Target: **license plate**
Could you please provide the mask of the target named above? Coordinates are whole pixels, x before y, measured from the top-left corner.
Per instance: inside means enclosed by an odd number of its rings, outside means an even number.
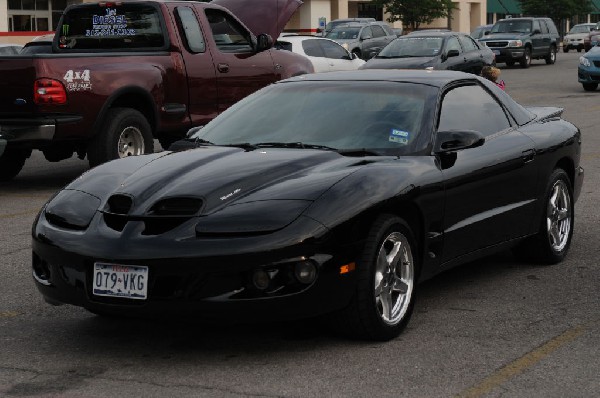
[[[93,294],[97,296],[102,296],[126,298],[143,300],[147,298],[148,267],[144,266],[123,265],[104,263],[95,263],[93,270]]]
[[[500,55],[500,51],[498,50],[493,50],[494,54],[496,55]]]

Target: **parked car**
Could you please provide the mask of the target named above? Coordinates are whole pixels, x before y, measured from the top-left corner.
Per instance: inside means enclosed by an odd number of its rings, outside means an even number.
[[[494,65],[495,54],[484,45],[480,44],[468,35],[456,32],[437,32],[424,31],[400,37],[396,39],[386,46],[380,53],[363,65],[360,69],[442,69],[455,70],[473,73],[479,75],[484,65]]]
[[[564,36],[563,41],[563,52],[567,53],[571,48],[580,52],[584,49],[584,39],[589,36],[589,34],[596,25],[595,23],[585,23],[579,24],[573,26],[568,33]]]
[[[214,0],[209,3],[182,1],[149,0],[141,2],[101,2],[73,4],[65,10],[58,25],[50,54],[1,58],[0,91],[0,125],[8,140],[5,152],[0,159],[0,180],[9,180],[18,174],[33,150],[41,150],[48,161],[55,162],[70,158],[75,153],[82,159],[86,157],[91,167],[116,158],[153,152],[155,137],[164,148],[184,136],[190,127],[204,124],[238,100],[277,80],[314,71],[312,64],[306,57],[290,52],[273,50],[273,37],[278,37],[285,23],[302,3],[295,0],[255,0],[248,2],[233,0]]]
[[[17,55],[23,46],[19,44],[0,44],[0,56],[7,55]]]
[[[325,29],[321,32],[319,32],[319,36],[325,36],[334,28],[339,25],[344,24],[355,22],[359,23],[370,22],[375,22],[376,20],[375,18],[365,17],[359,17],[355,18],[346,18],[336,19],[331,21],[326,24]]]
[[[489,24],[487,25],[482,25],[477,27],[471,32],[470,36],[475,39],[477,40],[485,36],[486,34],[490,32],[492,27],[493,27],[493,24]]]
[[[370,22],[366,23],[351,23],[335,26],[325,37],[336,41],[344,46],[348,50],[362,59],[368,59],[379,52],[380,50],[397,37],[387,23],[381,22]]]
[[[532,59],[544,59],[547,64],[554,64],[556,59],[557,49],[560,42],[560,38],[554,22],[549,18],[511,18],[507,19],[501,19],[494,24],[489,35],[478,40],[484,43],[496,53],[496,62],[503,63],[512,67],[517,61],[523,69],[530,66]]]
[[[326,38],[311,36],[302,36],[298,35],[290,36],[286,35],[278,39],[276,46],[281,49],[291,51],[308,57],[312,63],[315,72],[328,72],[342,70],[356,70],[360,66],[366,62],[355,55],[357,54],[352,54],[338,43],[332,40]]]
[[[561,118],[561,107],[522,107],[494,84],[476,75],[445,71],[386,71],[378,70],[310,74],[272,84],[236,104],[173,148],[178,150],[121,159],[98,166],[70,183],[43,206],[32,227],[32,270],[37,288],[49,304],[73,304],[104,315],[193,314],[194,320],[206,317],[230,320],[276,320],[324,315],[343,332],[374,340],[388,340],[397,336],[407,324],[414,306],[418,282],[457,265],[503,249],[515,248],[516,253],[547,264],[562,262],[572,241],[576,201],[580,194],[584,172],[580,165],[582,134],[578,128]]]
[[[588,34],[584,39],[584,51],[588,51],[593,47],[599,44],[600,44],[600,22],[598,22],[591,30]]]
[[[403,28],[391,28],[392,32],[398,37],[402,36],[403,34]]]
[[[46,35],[38,36],[31,41],[25,44],[19,53],[20,55],[43,54],[47,54],[52,53],[52,43],[54,38],[54,34],[48,34]]]
[[[591,49],[579,59],[578,74],[578,80],[582,85],[585,91],[595,91],[600,83],[600,46],[596,46]]]

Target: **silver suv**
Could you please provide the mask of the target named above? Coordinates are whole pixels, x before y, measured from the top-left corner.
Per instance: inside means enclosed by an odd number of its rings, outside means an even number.
[[[333,28],[325,37],[336,41],[352,53],[365,60],[372,58],[375,55],[389,43],[397,37],[388,24],[380,21],[375,22],[355,23],[350,23],[339,25]]]

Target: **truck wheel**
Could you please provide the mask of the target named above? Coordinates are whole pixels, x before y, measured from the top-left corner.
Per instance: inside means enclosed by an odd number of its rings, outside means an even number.
[[[17,176],[23,167],[26,159],[28,157],[27,154],[20,151],[11,150],[7,149],[0,158],[0,181],[8,181]]]
[[[556,60],[556,56],[557,52],[556,48],[553,46],[551,46],[549,54],[545,57],[546,64],[554,64]]]
[[[125,157],[151,153],[153,152],[153,141],[152,130],[146,118],[137,110],[128,108],[113,108],[108,111],[106,117],[105,121],[100,130],[88,145],[87,155],[89,163],[91,167],[98,165],[111,160]]]
[[[528,47],[526,47],[522,58],[521,58],[519,62],[521,67],[524,68],[529,68],[529,67],[531,63],[531,49]]]

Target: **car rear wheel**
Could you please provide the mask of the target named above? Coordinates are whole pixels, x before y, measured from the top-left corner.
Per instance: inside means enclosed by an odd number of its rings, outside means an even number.
[[[546,264],[554,264],[563,260],[568,252],[571,242],[574,223],[574,199],[570,179],[564,170],[556,168],[549,179],[544,198],[543,216],[537,234],[525,241],[517,248],[516,253],[522,257]]]
[[[582,83],[582,85],[585,91],[594,91],[597,89],[598,85],[598,83]]]
[[[556,57],[557,51],[555,47],[553,46],[552,46],[549,53],[545,58],[546,64],[554,64],[556,61]]]
[[[379,216],[370,228],[362,254],[356,265],[358,281],[356,291],[351,303],[341,314],[341,321],[337,326],[356,337],[380,341],[386,341],[398,336],[408,323],[413,310],[418,267],[415,242],[411,229],[405,221],[398,217],[389,214]]]
[[[143,114],[134,109],[126,108],[113,108],[108,111],[105,120],[106,120],[101,129],[91,141],[88,146],[87,154],[89,163],[91,167],[101,164],[110,160],[149,153],[153,153],[153,139],[151,127]]]
[[[529,67],[531,63],[531,49],[528,47],[526,47],[524,51],[523,57],[521,58],[519,62],[521,67],[524,68],[529,68]]]
[[[18,150],[6,149],[4,153],[0,157],[0,181],[8,181],[12,179],[19,174],[23,167],[26,159],[28,157],[26,152],[20,151]]]

